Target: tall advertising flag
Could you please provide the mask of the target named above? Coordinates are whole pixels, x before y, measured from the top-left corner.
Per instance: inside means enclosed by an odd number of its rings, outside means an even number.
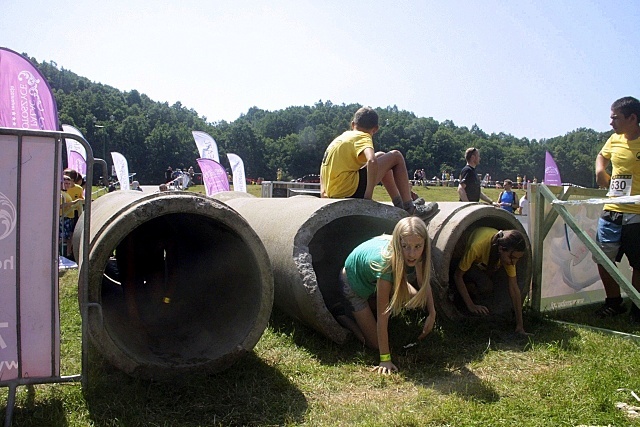
[[[211,136],[204,132],[200,131],[192,131],[193,136],[199,152],[201,158],[210,159],[214,160],[220,164],[218,149],[217,145],[215,141]]]
[[[546,150],[545,161],[545,165],[544,184],[549,185],[561,186],[562,183],[559,170],[553,158],[550,153]]]
[[[86,149],[81,143],[73,139],[65,139],[66,150],[67,154],[68,167],[78,171],[82,176],[86,175]],[[64,124],[63,123],[62,128],[65,133],[69,133],[77,135],[84,139],[84,137],[78,129],[70,125]]]
[[[58,123],[57,108],[55,99],[47,81],[28,59],[11,50],[4,48],[0,48],[0,127],[37,130],[46,130],[55,131],[59,130]]]
[[[206,195],[209,196],[224,191],[229,191],[229,186],[228,177],[226,171],[222,165],[214,160],[206,158],[200,158],[196,160],[202,172],[202,176],[205,187]]]
[[[233,181],[233,185],[234,191],[247,192],[246,186],[246,182],[244,166],[242,159],[237,155],[232,153],[228,153],[227,156],[229,160],[232,171]]]
[[[79,173],[83,176],[86,176],[86,161],[82,154],[74,150],[71,150],[68,155],[68,168],[73,169]]]
[[[125,157],[121,154],[117,152],[111,152],[113,163],[120,186],[121,190],[130,190],[129,180],[129,176],[128,163]]]
[[[60,375],[60,337],[58,301],[58,230],[60,194],[61,146],[55,138],[31,135],[23,138],[5,133],[0,136],[0,383],[25,378],[38,379]],[[8,49],[0,48],[0,127],[13,129],[58,131],[58,119],[55,99],[46,80],[28,59]]]

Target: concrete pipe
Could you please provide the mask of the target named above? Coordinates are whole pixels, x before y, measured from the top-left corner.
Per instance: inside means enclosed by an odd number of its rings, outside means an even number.
[[[195,369],[218,371],[224,369],[244,354],[252,350],[266,328],[273,303],[273,275],[267,252],[257,235],[239,214],[223,203],[197,194],[185,192],[166,192],[147,194],[136,191],[117,191],[98,198],[92,205],[90,241],[88,298],[91,305],[88,319],[89,333],[96,347],[108,361],[130,375],[146,378],[160,378]],[[82,231],[79,227],[74,236],[75,248],[81,240]]]
[[[531,246],[527,234],[522,225],[514,215],[504,210],[484,204],[455,202],[439,202],[440,212],[433,218],[428,226],[429,235],[432,241],[432,263],[435,267],[431,283],[439,314],[443,314],[452,319],[462,318],[468,316],[467,312],[456,307],[448,298],[448,289],[453,280],[453,273],[464,253],[467,239],[476,228],[482,226],[492,227],[501,230],[514,229],[520,231],[525,237],[527,244],[527,250],[524,258],[518,262],[516,266],[518,283],[523,299],[528,293],[532,275],[532,269]],[[503,268],[496,272],[494,293],[487,299],[480,302],[489,309],[492,314],[498,315],[511,314],[512,304],[508,293],[507,278]]]
[[[329,310],[337,305],[339,293],[338,274],[351,250],[364,241],[379,234],[392,232],[397,221],[406,216],[405,210],[367,200],[343,199],[323,199],[311,196],[297,196],[289,198],[260,198],[240,196],[232,192],[219,193],[214,196],[235,209],[246,219],[263,241],[273,265],[275,290],[274,303],[278,308],[338,343],[343,343],[351,333],[339,324]]]

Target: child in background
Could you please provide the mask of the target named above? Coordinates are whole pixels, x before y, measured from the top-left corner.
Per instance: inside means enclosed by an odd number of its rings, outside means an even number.
[[[497,204],[503,209],[511,213],[514,213],[514,210],[518,208],[519,204],[518,199],[516,193],[512,190],[513,184],[510,179],[506,179],[503,183],[504,190],[499,194],[498,200]]]
[[[66,191],[71,197],[72,201],[80,200],[81,201],[74,204],[73,213],[73,219],[72,230],[74,230],[80,215],[83,211],[84,193],[84,189],[81,184],[83,180],[82,176],[76,171],[73,169],[65,169],[63,173],[67,177],[71,178],[72,184],[67,187]]]
[[[379,349],[380,355],[380,364],[373,369],[385,375],[398,370],[392,361],[388,335],[388,322],[391,314],[397,314],[406,308],[427,308],[428,315],[418,339],[423,339],[432,331],[436,315],[430,282],[430,244],[425,223],[419,218],[413,216],[404,218],[397,223],[391,236],[387,235],[377,236],[357,246],[347,258],[339,277],[348,312],[352,314],[361,332],[360,337],[370,348]],[[369,305],[368,298],[376,294],[376,317]],[[415,276],[417,289],[409,283],[408,276]]]
[[[81,205],[82,201],[81,199],[73,200],[72,196],[68,193],[68,189],[74,185],[72,180],[69,176],[65,175],[63,177],[63,185],[61,190],[60,207],[60,224],[59,229],[60,239],[63,244],[63,251],[62,255],[69,259],[74,260],[72,244],[72,238],[74,223],[74,213],[76,206]]]

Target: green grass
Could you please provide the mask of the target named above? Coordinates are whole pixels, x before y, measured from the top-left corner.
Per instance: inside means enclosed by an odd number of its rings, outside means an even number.
[[[451,187],[433,187],[413,187],[413,191],[417,193],[421,197],[428,201],[459,201],[459,197],[457,192],[457,188]],[[373,199],[382,202],[388,202],[390,199],[384,187],[380,185],[375,187]],[[247,185],[247,192],[257,197],[261,197],[261,185]],[[496,200],[501,190],[487,188],[482,191],[494,200]],[[203,185],[197,185],[189,188],[189,191],[205,194],[205,190]],[[524,194],[523,190],[515,190],[519,197]]]
[[[629,325],[627,315],[605,321],[593,319],[591,307],[541,315],[525,310],[525,328],[536,334],[528,339],[519,339],[510,334],[504,323],[470,319],[460,323],[452,323],[440,315],[433,333],[415,347],[403,348],[417,337],[423,319],[421,313],[411,312],[392,319],[390,338],[393,356],[401,372],[390,376],[380,376],[369,371],[377,361],[377,353],[364,348],[353,340],[339,346],[275,309],[268,326],[253,352],[220,373],[195,372],[170,382],[157,382],[132,378],[112,367],[95,350],[90,349],[89,387],[83,392],[79,384],[53,384],[19,388],[14,416],[14,426],[224,426],[234,425],[271,426],[324,426],[347,425],[378,426],[627,426],[640,424],[614,407],[618,401],[638,406],[628,391],[616,391],[620,387],[640,391],[640,352],[635,341],[555,322],[553,319],[588,323],[594,326],[638,334],[640,327]],[[80,319],[77,301],[77,272],[71,271],[61,277],[62,370],[65,375],[80,373]],[[418,188],[417,193],[431,201],[456,200],[455,189]],[[375,200],[385,200],[377,188]],[[0,389],[0,397],[6,399],[6,389]]]
[[[640,353],[634,341],[556,323],[528,312],[525,316],[525,327],[536,334],[528,340],[517,339],[506,331],[503,324],[484,321],[466,321],[457,325],[440,317],[433,333],[416,347],[404,349],[419,334],[421,314],[413,312],[392,319],[390,336],[394,359],[400,369],[399,374],[383,377],[369,371],[377,359],[377,354],[352,341],[342,346],[333,343],[276,310],[254,351],[226,370],[216,374],[197,372],[170,382],[156,382],[131,378],[111,366],[91,348],[89,386],[84,394],[79,384],[37,385],[33,394],[25,387],[19,387],[14,426],[159,426],[298,425],[323,426],[346,425],[384,426],[514,426],[637,425],[614,406],[619,401],[635,404],[629,392],[617,392],[618,387],[638,390],[640,384]],[[75,272],[69,272],[61,278],[62,363],[65,374],[80,372],[80,319],[78,315]]]

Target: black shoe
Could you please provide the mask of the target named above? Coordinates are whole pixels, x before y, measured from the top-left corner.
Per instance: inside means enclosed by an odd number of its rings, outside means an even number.
[[[415,205],[415,209],[413,215],[418,217],[427,223],[439,212],[439,208],[437,203],[433,202],[423,204]]]
[[[424,198],[420,197],[413,200],[415,206],[416,205],[424,205],[426,202]]]
[[[626,309],[623,304],[610,304],[604,303],[599,309],[595,311],[595,315],[600,318],[604,318],[613,317],[625,313]]]

